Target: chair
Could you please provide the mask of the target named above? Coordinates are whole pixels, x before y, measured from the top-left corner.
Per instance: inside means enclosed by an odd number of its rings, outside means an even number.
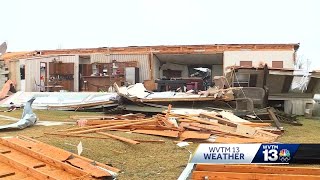
[[[254,107],[258,107],[261,108],[265,107],[265,99],[266,93],[264,89],[259,87],[244,87],[241,89],[237,89],[233,90],[236,101],[238,99],[242,101],[244,101],[244,99],[251,99]]]

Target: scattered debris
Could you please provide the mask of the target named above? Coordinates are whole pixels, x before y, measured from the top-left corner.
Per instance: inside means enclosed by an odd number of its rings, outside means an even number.
[[[305,179],[307,180],[320,179],[320,168],[300,167],[273,166],[251,165],[229,165],[207,164],[197,164],[192,174],[192,179],[196,180],[211,179],[271,179],[275,180],[290,179]]]
[[[213,112],[199,113],[195,115],[186,115],[176,114],[171,110],[171,106],[169,106],[167,111],[162,114],[157,114],[151,117],[146,117],[139,114],[134,114],[118,116],[98,116],[94,117],[86,116],[71,117],[74,118],[81,119],[81,121],[86,123],[78,123],[80,127],[66,129],[53,133],[47,133],[47,134],[73,137],[96,138],[101,138],[99,137],[82,135],[88,133],[94,133],[116,139],[131,144],[138,144],[138,141],[114,135],[106,132],[107,131],[121,131],[166,137],[179,139],[181,141],[192,139],[218,143],[233,143],[274,142],[279,136],[268,129],[272,125],[269,123],[253,123],[243,119],[229,112]]]

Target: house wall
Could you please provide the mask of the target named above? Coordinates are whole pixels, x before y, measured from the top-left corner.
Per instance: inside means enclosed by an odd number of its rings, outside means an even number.
[[[77,55],[62,55],[64,56],[59,56],[41,57],[35,58],[25,59],[25,91],[28,92],[35,92],[39,91],[39,88],[35,85],[40,84],[40,63],[43,62],[47,63],[47,77],[49,77],[49,62],[52,62],[55,57],[58,61],[62,61],[62,63],[74,63],[74,90],[75,92],[79,91],[78,87],[79,81],[79,75],[78,77],[79,71],[79,56]]]
[[[224,69],[226,69],[226,67],[233,66],[240,66],[240,61],[252,61],[252,66],[254,67],[258,67],[261,63],[263,64],[267,63],[271,68],[272,64],[272,61],[283,61],[283,68],[294,68],[294,50],[289,50],[269,51],[251,51],[247,50],[249,51],[225,51],[224,54]]]
[[[16,83],[16,87],[15,87],[17,91],[21,90],[21,84],[20,69],[20,65],[19,60],[13,60],[8,63],[9,75],[10,76],[8,76],[10,80],[14,81]]]
[[[119,62],[124,62],[137,61],[138,66],[139,70],[139,80],[140,82],[144,82],[144,80],[149,80],[151,77],[151,71],[149,61],[149,54],[91,54],[91,63],[111,63],[113,59]]]

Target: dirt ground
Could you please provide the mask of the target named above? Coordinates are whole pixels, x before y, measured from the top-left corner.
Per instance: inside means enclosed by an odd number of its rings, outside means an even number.
[[[44,132],[55,132],[60,129],[65,129],[76,125],[70,125],[44,126],[36,125],[23,130],[9,131],[4,131],[0,132],[1,137],[9,136],[24,135],[29,136],[41,141],[75,153],[77,144],[81,141],[84,148],[82,155],[100,162],[108,164],[123,170],[119,175],[119,179],[167,179],[176,179],[184,169],[188,161],[189,153],[186,149],[180,148],[173,142],[175,139],[166,138],[154,136],[121,132],[110,132],[110,133],[133,139],[158,140],[164,140],[164,143],[153,143],[145,142],[136,145],[132,145],[112,139],[91,139],[68,137],[62,137],[50,135],[45,135]],[[300,122],[302,122],[304,126],[295,126],[283,124],[285,131],[284,135],[278,139],[279,142],[290,143],[316,143],[320,142],[319,130],[320,126],[320,120],[315,120],[300,118]],[[73,121],[68,116],[75,115],[98,115],[102,113],[86,112],[87,113],[78,112],[72,112],[37,110],[35,112],[40,120],[51,121],[64,121],[68,122]],[[18,111],[6,113],[1,112],[0,115],[9,116],[19,118],[22,112]],[[193,152],[200,142],[194,142],[187,148]],[[0,117],[0,125],[7,124],[14,122],[6,120]],[[89,135],[100,136],[94,134]]]

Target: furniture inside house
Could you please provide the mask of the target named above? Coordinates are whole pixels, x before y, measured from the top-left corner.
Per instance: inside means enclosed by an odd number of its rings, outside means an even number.
[[[51,62],[50,62],[49,65],[49,78],[46,85],[44,86],[47,86],[46,90],[49,91],[56,91],[63,90],[70,91],[74,91],[74,63]]]
[[[139,68],[137,68],[138,65],[136,61],[124,62],[120,62],[114,61],[110,63],[101,63],[85,64],[81,64],[80,73],[80,91],[90,91],[94,92],[101,91],[108,91],[112,89],[114,82],[119,86],[125,85],[126,81],[130,80],[132,84],[139,82]],[[132,68],[131,71],[126,71],[126,68]],[[128,77],[126,76],[128,72]]]
[[[253,105],[253,107],[257,107],[261,108],[265,107],[265,99],[266,93],[264,89],[263,88],[255,87],[244,87],[240,89],[234,89],[233,92],[236,100],[236,102],[238,98],[238,100],[244,102],[245,99],[250,99],[250,101],[246,101],[246,103],[252,101]]]

